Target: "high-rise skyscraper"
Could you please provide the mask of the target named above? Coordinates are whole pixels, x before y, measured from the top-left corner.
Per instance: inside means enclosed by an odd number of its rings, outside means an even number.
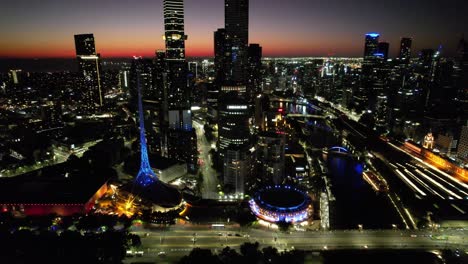
[[[411,57],[411,52],[412,38],[404,37],[402,38],[401,38],[399,55],[399,59],[403,62],[407,64],[409,61]]]
[[[231,184],[235,193],[240,194],[244,193],[244,183],[245,177],[248,177],[250,157],[250,133],[249,129],[250,107],[246,100],[239,97],[235,91],[224,95],[220,97],[219,111],[218,148],[220,156],[220,161],[223,166],[224,185]]]
[[[215,72],[216,82],[218,87],[226,81],[226,73],[227,75],[226,67],[227,69],[226,60],[226,30],[223,28],[221,28],[214,32],[214,52],[215,56],[214,60],[215,68]]]
[[[387,42],[379,42],[377,52],[373,55],[376,56],[379,58],[383,59],[383,61],[387,61],[389,53],[389,43]]]
[[[218,111],[218,140],[219,160],[223,166],[224,185],[230,185],[234,188],[234,192],[242,197],[244,190],[244,177],[248,177],[250,159],[251,155],[249,151],[250,147],[250,139],[249,120],[251,116],[250,106],[248,100],[253,91],[248,88],[253,88],[254,81],[252,77],[252,85],[249,85],[249,77],[247,73],[249,69],[249,48],[248,44],[249,10],[249,0],[225,0],[225,28],[215,32],[215,50],[216,84],[219,90]],[[261,48],[257,46],[257,56],[260,51],[260,55],[256,57],[261,57]],[[257,60],[252,57],[252,62]]]
[[[76,54],[79,65],[79,71],[81,72],[83,79],[81,111],[82,110],[89,113],[97,107],[103,106],[102,83],[101,76],[100,55],[96,53],[94,37],[93,34],[80,34],[75,36],[75,42]]]
[[[75,38],[75,42],[76,54],[79,55],[96,55],[95,42],[93,34],[79,34],[74,36]]]
[[[181,61],[185,61],[185,41],[187,37],[184,32],[184,0],[164,0],[164,17],[165,33],[166,55],[166,59],[169,61],[174,60]]]
[[[187,83],[187,65],[185,57],[185,41],[187,37],[184,32],[184,7],[183,0],[164,0],[164,12],[165,34],[166,56],[165,58],[167,66],[168,107],[169,111],[176,110],[186,111],[190,109],[190,92]],[[190,127],[192,125],[184,124]]]
[[[165,98],[167,98],[167,115],[168,121],[167,142],[168,156],[186,162],[190,172],[195,173],[197,169],[197,163],[198,156],[196,142],[196,135],[192,126],[192,122],[190,98],[190,91],[188,83],[188,69],[185,54],[185,41],[187,38],[184,31],[184,0],[164,0],[164,14],[166,55],[164,59],[166,68],[165,88],[167,91]]]
[[[248,48],[248,57],[247,86],[248,98],[251,103],[254,100],[255,96],[259,94],[262,90],[261,88],[262,82],[262,47],[258,44],[250,44]]]
[[[379,57],[379,40],[380,34],[376,33],[367,33],[365,36],[365,41],[363,61],[362,68],[362,76],[359,88],[354,95],[354,101],[356,105],[356,109],[359,111],[368,110],[373,108],[372,105],[374,104],[376,97],[374,86],[376,80],[375,71],[378,62],[382,60],[383,55]]]
[[[380,34],[376,33],[367,33],[365,36],[364,60],[364,65],[374,64],[375,60],[375,53],[378,53],[378,46]]]
[[[226,41],[226,54],[229,67],[227,70],[229,80],[236,84],[246,84],[246,69],[248,57],[248,44],[249,12],[249,0],[225,0],[225,19]]]

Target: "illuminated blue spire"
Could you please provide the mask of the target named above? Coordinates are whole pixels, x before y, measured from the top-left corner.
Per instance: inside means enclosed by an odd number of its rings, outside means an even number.
[[[140,68],[139,70],[140,65],[137,65],[137,72],[136,76],[137,80],[138,98],[139,116],[140,136],[141,158],[141,162],[140,169],[137,175],[136,179],[136,183],[141,186],[145,187],[158,180],[157,176],[153,171],[149,163],[147,147],[145,132],[144,123],[144,116],[143,112],[142,99],[140,79]]]

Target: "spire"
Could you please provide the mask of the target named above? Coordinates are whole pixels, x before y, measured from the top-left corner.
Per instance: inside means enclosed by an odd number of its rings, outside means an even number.
[[[145,187],[157,180],[157,176],[153,171],[149,163],[147,147],[145,132],[144,123],[144,118],[142,102],[142,97],[140,79],[140,66],[138,63],[136,67],[137,74],[136,74],[138,94],[138,106],[139,116],[140,136],[141,158],[141,162],[140,169],[137,175],[136,179],[136,183],[144,187]]]

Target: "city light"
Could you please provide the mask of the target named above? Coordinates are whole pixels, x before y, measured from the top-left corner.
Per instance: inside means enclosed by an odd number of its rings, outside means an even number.
[[[37,5],[4,0],[0,49],[0,233],[2,248],[0,258],[10,262],[62,263],[65,259],[80,263],[181,262],[266,263],[292,261],[354,262],[349,256],[365,255],[369,262],[462,262],[468,255],[464,247],[468,233],[468,124],[467,120],[468,48],[461,5],[447,2],[436,6],[421,0],[402,9],[398,1],[383,0],[385,9],[373,4],[343,4],[333,0],[317,9],[315,1],[274,1],[261,6],[249,0],[199,1],[169,0],[132,3],[122,0],[106,1],[77,5],[51,0],[43,0]],[[326,23],[312,24],[310,17]]]

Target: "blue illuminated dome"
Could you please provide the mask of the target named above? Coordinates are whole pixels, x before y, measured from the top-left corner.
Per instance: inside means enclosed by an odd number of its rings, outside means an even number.
[[[270,222],[278,222],[282,221],[289,222],[301,222],[307,220],[310,216],[309,211],[311,200],[308,194],[292,186],[278,185],[267,187],[257,192],[249,202],[250,207],[252,211],[257,217]]]

